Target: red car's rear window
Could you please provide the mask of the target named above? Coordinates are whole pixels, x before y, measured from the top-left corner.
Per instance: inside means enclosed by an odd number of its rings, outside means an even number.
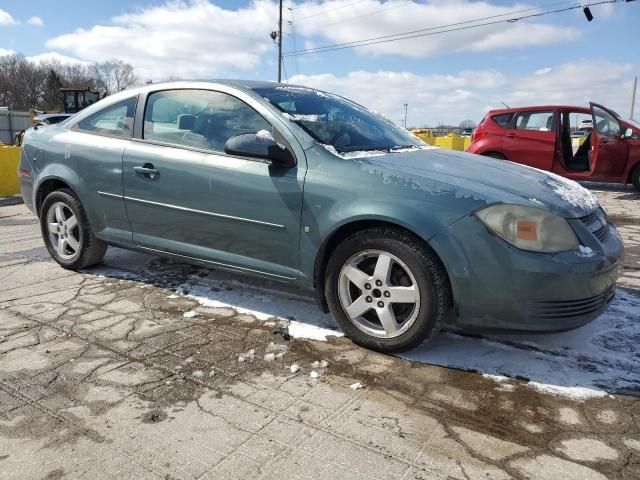
[[[514,115],[514,113],[506,113],[502,114],[498,114],[494,115],[491,117],[494,122],[500,126],[504,128],[508,128]]]

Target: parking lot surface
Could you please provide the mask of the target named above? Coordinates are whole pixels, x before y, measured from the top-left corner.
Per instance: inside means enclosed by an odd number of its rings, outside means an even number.
[[[640,196],[629,189],[596,190],[602,204],[618,226],[626,245],[626,265],[617,296],[608,314],[581,329],[559,335],[488,337],[445,332],[436,341],[400,358],[369,352],[340,336],[330,317],[319,313],[310,298],[290,288],[111,248],[103,265],[80,273],[64,270],[50,259],[42,243],[38,223],[23,205],[5,201],[0,210],[0,477],[14,479],[141,478],[270,478],[525,479],[631,479],[640,477],[640,225]]]

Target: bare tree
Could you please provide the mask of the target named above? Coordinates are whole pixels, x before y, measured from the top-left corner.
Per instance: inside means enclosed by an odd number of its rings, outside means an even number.
[[[89,66],[80,63],[76,64],[62,64],[55,60],[47,60],[36,63],[28,60],[22,55],[11,54],[0,58],[0,106],[6,106],[16,110],[58,110],[62,108],[62,98],[60,89],[64,87],[83,89],[102,90],[104,95],[123,90],[135,84],[136,80],[132,66],[116,59],[110,61]]]
[[[8,55],[0,58],[0,105],[9,107],[12,109],[26,109],[31,108],[39,103],[46,74],[41,68],[37,67],[20,55]]]
[[[475,128],[476,124],[473,120],[462,120],[464,121],[460,122],[459,127],[460,129],[464,129]]]
[[[136,84],[137,80],[133,72],[133,67],[129,64],[117,59],[113,59],[108,61],[94,64],[90,67],[91,76],[96,79],[100,88],[104,90],[106,95],[120,91]]]
[[[52,68],[50,68],[43,87],[42,98],[42,109],[49,111],[54,111],[61,110],[63,107],[62,103],[61,88],[63,88],[63,82],[58,73]]]

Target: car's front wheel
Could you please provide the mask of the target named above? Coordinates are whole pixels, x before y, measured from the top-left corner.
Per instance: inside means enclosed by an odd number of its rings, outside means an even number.
[[[74,270],[88,267],[101,262],[106,252],[107,244],[95,237],[94,233],[89,223],[85,210],[80,202],[70,190],[65,189],[52,192],[44,199],[40,212],[41,231],[47,249],[56,262],[65,268]]]
[[[374,228],[356,232],[340,243],[332,255],[327,266],[325,291],[331,312],[346,335],[359,345],[382,352],[394,352],[408,350],[435,336],[445,322],[450,312],[451,297],[447,276],[434,253],[418,239],[402,231],[390,228]]]

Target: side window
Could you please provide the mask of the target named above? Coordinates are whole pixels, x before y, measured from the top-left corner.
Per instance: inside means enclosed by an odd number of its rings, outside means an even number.
[[[621,136],[621,127],[619,122],[616,118],[606,111],[596,106],[592,108],[596,131],[600,134],[611,136]]]
[[[531,112],[523,112],[518,115],[515,128],[523,130],[544,131],[552,131],[553,127],[553,119],[554,115],[553,111],[533,111]]]
[[[133,97],[110,106],[90,116],[76,124],[75,128],[80,130],[99,134],[125,138],[131,138],[133,129],[133,122],[137,100],[137,97]]]
[[[491,117],[493,121],[503,128],[509,128],[512,119],[514,114],[512,113],[508,113],[504,114],[501,114],[495,115]]]
[[[203,90],[170,90],[155,92],[149,95],[145,112],[143,135],[144,139],[217,151],[223,151],[226,140],[239,134],[256,133],[262,130],[271,131],[271,126],[256,111],[240,100],[226,93]]]

